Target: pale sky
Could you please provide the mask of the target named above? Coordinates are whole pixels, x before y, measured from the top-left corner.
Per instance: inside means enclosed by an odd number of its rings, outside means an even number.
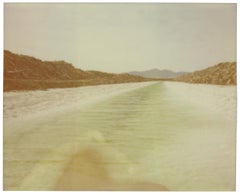
[[[133,3],[121,4],[108,3],[96,4],[77,3],[73,4],[43,4],[5,3],[4,10],[4,48],[15,53],[29,55],[44,60],[64,60],[71,63],[76,67],[86,70],[96,70],[110,72],[126,72],[136,70],[142,71],[154,68],[163,69],[167,69],[175,71],[191,71],[203,69],[221,62],[230,61],[236,61],[236,4],[172,4],[154,3],[148,4],[144,3],[140,4]]]

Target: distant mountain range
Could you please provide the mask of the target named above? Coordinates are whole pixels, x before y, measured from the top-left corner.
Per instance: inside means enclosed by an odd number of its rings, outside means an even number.
[[[187,72],[175,72],[168,70],[161,70],[154,68],[156,69],[153,69],[145,71],[136,71],[128,72],[129,74],[134,75],[141,76],[147,78],[163,78],[161,79],[169,78],[173,78],[181,76],[187,74]]]
[[[90,85],[109,84],[120,83],[135,82],[150,81],[151,79],[144,78],[139,76],[131,75],[126,73],[120,74],[107,73],[103,72],[95,71],[85,71],[76,68],[71,64],[64,61],[43,61],[30,56],[22,55],[15,54],[9,51],[5,50],[4,53],[4,91],[21,90],[33,90],[40,89],[57,88],[74,87]]]

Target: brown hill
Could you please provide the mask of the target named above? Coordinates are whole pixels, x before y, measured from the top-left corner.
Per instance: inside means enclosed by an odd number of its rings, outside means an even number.
[[[76,68],[71,64],[64,61],[43,61],[39,59],[32,57],[24,55],[18,55],[5,50],[4,53],[4,91],[19,90],[31,90],[53,88],[57,88],[74,87],[90,85],[107,84],[133,82],[149,81],[151,79],[146,79],[139,76],[135,76],[127,74],[117,74],[107,73],[96,71],[85,71]]]
[[[236,85],[236,62],[224,62],[226,63],[221,63],[211,67],[205,69],[200,71],[198,71],[181,76],[174,79],[176,81],[180,81],[192,83],[205,83],[209,84],[226,85]]]

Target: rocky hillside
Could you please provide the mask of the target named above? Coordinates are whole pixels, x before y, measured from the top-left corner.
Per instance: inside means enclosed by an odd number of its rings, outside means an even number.
[[[179,77],[173,80],[186,82],[193,83],[206,83],[210,84],[227,85],[236,85],[237,81],[236,78],[236,62],[224,62],[226,63],[221,63],[203,70],[187,74]]]
[[[79,69],[74,68],[72,65],[63,61],[53,61],[55,62],[48,61],[44,61],[37,59],[36,58],[23,55],[18,55],[14,54],[9,51],[4,51],[4,78],[7,79],[25,79],[44,80],[48,79],[53,80],[74,80],[83,79],[88,77],[87,73]]]
[[[9,51],[4,51],[4,91],[19,90],[30,90],[41,89],[54,88],[73,87],[90,85],[107,84],[119,83],[132,82],[149,81],[151,79],[146,79],[139,76],[135,76],[127,74],[114,74],[95,71],[85,71],[76,68],[71,64],[64,61],[43,61],[30,56],[13,54]]]

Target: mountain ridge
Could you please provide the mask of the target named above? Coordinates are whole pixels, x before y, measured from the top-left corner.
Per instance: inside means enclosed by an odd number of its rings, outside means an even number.
[[[31,56],[15,54],[7,50],[4,50],[4,91],[21,90],[32,90],[54,88],[77,87],[81,86],[94,85],[105,84],[124,83],[133,82],[152,81],[149,79],[124,73],[120,74],[109,73],[97,71],[84,71],[80,69],[76,68],[70,63],[63,61],[44,61]]]
[[[225,62],[209,67],[205,69],[196,71],[192,73],[186,74],[187,75],[180,76],[174,79],[174,81],[178,81],[192,83],[203,83],[221,85],[236,85],[237,83],[237,72],[236,70],[237,66],[236,62]]]
[[[162,78],[164,79],[169,78],[174,78],[185,74],[188,72],[176,72],[169,70],[165,69],[161,70],[157,68],[152,68],[154,69],[151,69],[143,71],[135,71],[127,72],[132,75],[136,75],[141,76],[147,78],[157,78],[155,79]]]

